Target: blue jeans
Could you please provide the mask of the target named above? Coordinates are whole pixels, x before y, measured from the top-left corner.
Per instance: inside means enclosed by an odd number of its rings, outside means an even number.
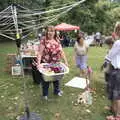
[[[42,81],[42,90],[43,94],[42,92],[43,96],[48,96],[48,91],[50,82],[48,82]],[[57,81],[53,81],[54,93],[54,94],[58,94],[60,92],[59,83],[60,85],[59,80],[55,80]]]

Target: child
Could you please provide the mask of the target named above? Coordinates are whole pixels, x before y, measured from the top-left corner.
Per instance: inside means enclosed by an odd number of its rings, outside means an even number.
[[[104,70],[105,78],[107,90],[108,93],[109,90],[109,86],[108,88],[110,76],[110,64],[108,63],[106,62],[108,61],[104,62],[103,66],[102,66]],[[114,43],[114,41],[112,37],[111,36],[109,37],[105,40],[105,44],[108,46],[109,50],[111,49]],[[105,109],[112,111],[113,111],[112,108],[113,110],[112,106],[108,107],[110,106],[105,106]],[[113,103],[111,100],[111,105]],[[109,53],[109,52],[110,51],[106,52]]]

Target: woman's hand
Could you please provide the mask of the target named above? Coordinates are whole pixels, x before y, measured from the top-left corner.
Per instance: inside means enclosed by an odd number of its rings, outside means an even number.
[[[68,67],[69,66],[67,61],[65,61],[65,65]]]
[[[41,64],[37,64],[37,68],[39,69],[43,68],[43,65]]]
[[[33,59],[32,64],[35,66],[37,66],[37,61]]]

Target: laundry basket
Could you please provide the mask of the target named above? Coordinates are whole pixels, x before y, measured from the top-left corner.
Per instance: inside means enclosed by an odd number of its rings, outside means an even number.
[[[60,62],[60,63],[51,64],[47,63],[42,63],[42,66],[44,67],[39,68],[39,72],[42,73],[43,77],[46,82],[57,80],[60,80],[64,75],[65,74],[69,73],[69,69],[64,63]],[[50,68],[56,68],[57,67],[60,69],[57,71],[55,71]]]

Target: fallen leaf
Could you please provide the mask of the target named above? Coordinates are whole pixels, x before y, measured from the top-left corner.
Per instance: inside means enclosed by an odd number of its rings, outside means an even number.
[[[18,100],[18,97],[16,97],[13,99]]]
[[[4,98],[4,96],[1,96],[1,98]]]
[[[10,106],[7,108],[10,110],[12,110],[12,107]]]
[[[92,112],[88,109],[86,109],[87,114],[88,113],[90,113]]]
[[[20,116],[18,116],[17,115],[16,120],[19,120],[20,118]]]

